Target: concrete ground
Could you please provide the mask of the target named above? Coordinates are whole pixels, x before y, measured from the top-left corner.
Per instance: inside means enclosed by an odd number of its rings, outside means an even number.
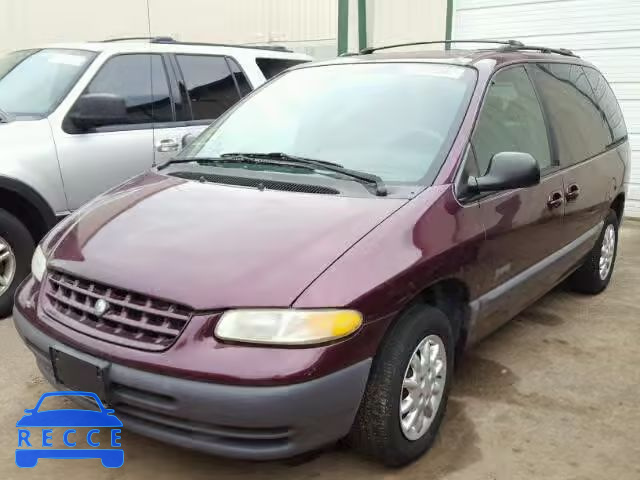
[[[346,451],[333,449],[304,460],[270,463],[253,463],[225,460],[178,449],[123,431],[125,465],[116,471],[103,468],[97,460],[43,460],[33,469],[18,469],[13,462],[18,435],[14,424],[22,415],[24,408],[31,408],[43,392],[50,390],[38,373],[31,355],[19,339],[10,320],[0,321],[0,479],[149,479],[159,480],[180,478],[229,480],[288,479],[481,480],[557,480],[640,479],[640,241],[640,224],[628,221],[621,232],[620,253],[612,283],[604,294],[594,297],[576,295],[559,289],[551,293],[490,337],[468,354],[457,379],[441,434],[431,452],[416,463],[401,470],[389,470]]]

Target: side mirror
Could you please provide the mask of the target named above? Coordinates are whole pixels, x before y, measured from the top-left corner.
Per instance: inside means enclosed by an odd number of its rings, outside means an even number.
[[[126,104],[124,98],[113,94],[99,93],[101,94],[85,94],[79,97],[69,115],[70,120],[79,128],[83,130],[87,130],[92,128],[123,123],[126,121],[127,113]]]
[[[186,133],[182,138],[181,145],[182,143],[182,148],[184,148],[191,144],[196,137],[195,135],[191,133]]]
[[[501,152],[494,155],[491,159],[487,174],[483,176],[469,179],[469,188],[476,193],[506,190],[530,187],[539,184],[541,175],[539,166],[533,156],[527,153],[519,152]]]

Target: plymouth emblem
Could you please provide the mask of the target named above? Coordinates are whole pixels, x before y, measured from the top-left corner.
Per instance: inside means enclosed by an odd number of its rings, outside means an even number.
[[[103,299],[98,299],[95,304],[94,309],[95,307],[95,312],[98,317],[102,317],[107,311],[109,308],[109,304]]]

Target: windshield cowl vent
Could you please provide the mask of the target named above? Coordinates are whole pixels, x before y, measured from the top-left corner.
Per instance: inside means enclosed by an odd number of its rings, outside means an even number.
[[[171,175],[177,177],[192,180],[204,181],[206,182],[256,188],[260,190],[275,190],[293,192],[336,195],[340,193],[338,190],[325,186],[288,182],[277,181],[268,179],[233,176],[203,173],[199,172],[172,172]]]

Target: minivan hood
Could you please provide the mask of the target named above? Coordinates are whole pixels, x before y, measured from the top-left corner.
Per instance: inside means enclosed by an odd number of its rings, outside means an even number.
[[[49,254],[49,268],[59,269],[86,279],[186,305],[200,311],[234,307],[288,307],[308,285],[353,244],[406,202],[402,199],[380,198],[358,198],[254,189],[196,182],[150,172],[135,178],[82,209]]]

